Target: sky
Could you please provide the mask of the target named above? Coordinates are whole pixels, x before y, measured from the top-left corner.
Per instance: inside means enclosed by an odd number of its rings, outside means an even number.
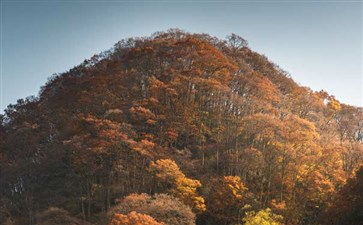
[[[324,0],[278,1],[235,1],[208,1],[204,0],[198,1],[136,1],[87,1],[81,0],[47,1],[39,0],[33,1],[1,0],[0,69],[0,112],[10,104],[14,104],[18,99],[37,94],[42,86],[52,74],[64,72],[79,64],[93,55],[110,48],[117,42],[125,37],[148,36],[157,31],[164,31],[170,28],[179,28],[189,32],[204,33],[223,38],[231,33],[235,33],[247,39],[251,49],[265,55],[283,69],[289,72],[295,81],[316,91],[323,89],[335,96],[341,102],[357,106],[363,106],[363,16],[363,1],[328,1]]]

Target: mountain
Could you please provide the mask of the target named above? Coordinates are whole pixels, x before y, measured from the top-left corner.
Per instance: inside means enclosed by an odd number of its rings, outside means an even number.
[[[8,106],[1,118],[0,141],[1,222],[5,224],[79,224],[83,223],[102,224],[256,224],[261,220],[269,224],[320,224],[325,219],[320,216],[333,210],[335,198],[339,199],[339,192],[348,178],[353,178],[363,160],[363,110],[359,108],[343,104],[325,91],[315,92],[294,82],[290,75],[263,56],[250,49],[246,40],[233,33],[223,41],[206,34],[192,34],[175,29],[159,32],[147,37],[122,40],[109,50],[95,56],[65,73],[54,75],[41,89],[38,97],[30,97]]]

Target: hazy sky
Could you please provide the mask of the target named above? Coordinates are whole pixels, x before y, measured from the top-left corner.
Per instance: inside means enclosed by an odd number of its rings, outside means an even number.
[[[362,20],[363,1],[228,1],[94,1],[1,1],[1,5],[1,112],[9,103],[15,103],[17,99],[37,94],[40,88],[52,74],[66,71],[94,54],[110,48],[120,39],[137,36],[144,36],[170,28],[180,28],[190,32],[203,32],[222,38],[233,32],[247,39],[252,49],[267,56],[271,60],[290,73],[297,82],[314,90],[326,90],[343,102],[363,107],[363,90],[362,86],[363,66]]]

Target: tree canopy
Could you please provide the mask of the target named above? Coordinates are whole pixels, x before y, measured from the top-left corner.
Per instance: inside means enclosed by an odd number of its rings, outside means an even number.
[[[361,167],[363,160],[363,110],[340,102],[326,91],[313,91],[294,82],[290,75],[262,55],[251,50],[244,38],[233,34],[222,40],[207,34],[192,34],[176,29],[157,33],[149,37],[122,39],[109,50],[94,56],[66,72],[52,76],[41,89],[38,97],[29,97],[9,106],[0,117],[0,223],[26,224],[31,225],[48,223],[48,214],[69,221],[97,224],[164,224],[168,225],[197,224],[255,224],[262,220],[267,224],[343,224],[356,223],[360,218],[362,193],[358,191],[361,183]]]

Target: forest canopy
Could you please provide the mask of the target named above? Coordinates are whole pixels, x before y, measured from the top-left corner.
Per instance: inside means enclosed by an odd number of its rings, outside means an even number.
[[[38,96],[21,99],[15,104],[9,105],[0,119],[0,174],[1,178],[0,223],[9,225],[62,224],[86,224],[103,225],[130,224],[176,225],[299,224],[362,224],[362,184],[363,140],[363,110],[340,102],[324,90],[317,92],[297,84],[289,74],[263,56],[250,49],[245,39],[233,33],[223,40],[206,34],[192,34],[174,28],[165,32],[157,32],[149,37],[131,38],[119,41],[111,49],[96,55],[64,73],[55,75],[42,87]]]

